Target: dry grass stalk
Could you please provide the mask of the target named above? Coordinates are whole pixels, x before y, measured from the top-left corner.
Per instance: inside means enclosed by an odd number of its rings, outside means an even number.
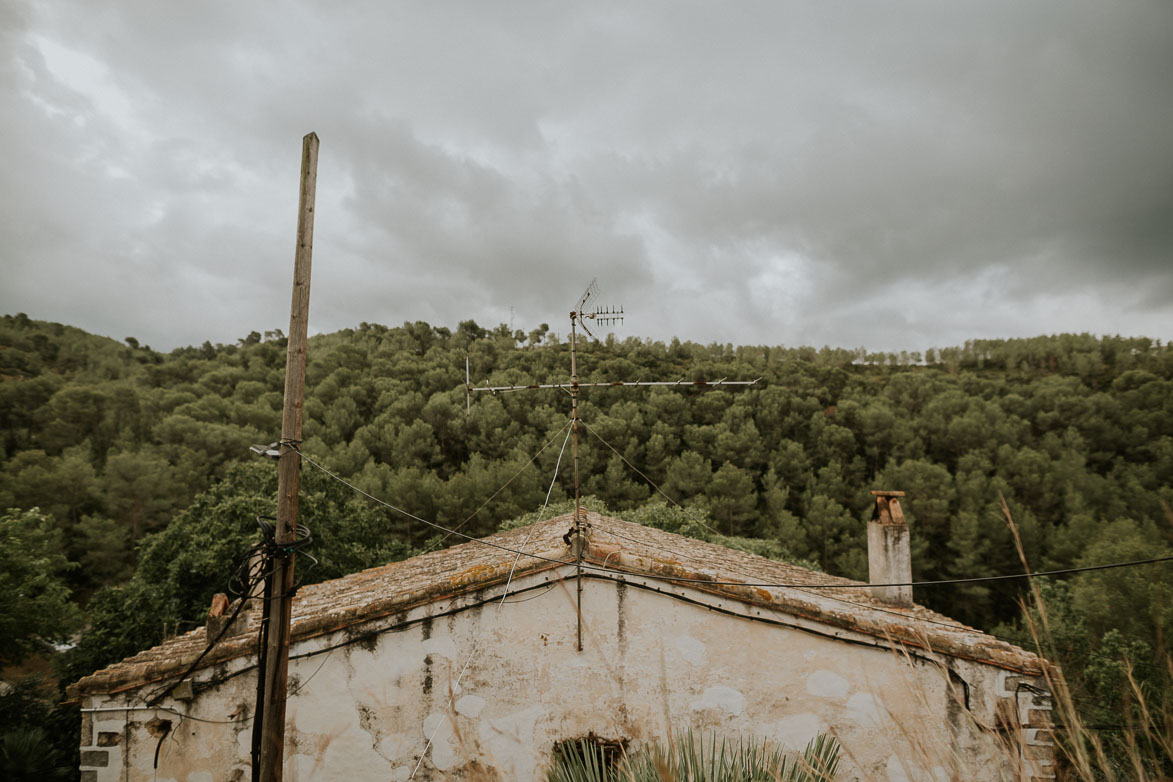
[[[1124,659],[1125,671],[1129,686],[1123,695],[1122,737],[1127,751],[1122,761],[1113,761],[1096,729],[1083,720],[1067,681],[1060,669],[1049,665],[1044,673],[1054,699],[1054,713],[1058,718],[1054,727],[1055,743],[1067,768],[1061,770],[1061,778],[1089,782],[1114,782],[1125,778],[1139,782],[1170,782],[1170,778],[1160,771],[1173,765],[1173,721],[1167,693],[1158,710],[1153,706],[1135,675],[1132,660]],[[1019,603],[1026,626],[1036,647],[1041,650],[1056,649],[1045,602],[1037,583],[1030,579],[1030,602]],[[1000,495],[1002,510],[1025,572],[1031,572],[1018,529],[1005,497]],[[1163,653],[1163,644],[1159,637],[1158,648],[1173,681],[1173,659]],[[1173,524],[1173,514],[1166,504],[1165,509]]]

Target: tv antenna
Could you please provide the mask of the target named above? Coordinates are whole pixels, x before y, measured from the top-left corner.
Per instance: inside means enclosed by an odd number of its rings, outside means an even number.
[[[625,310],[621,307],[595,305],[594,301],[599,292],[597,279],[593,279],[570,313],[570,378],[568,383],[561,383],[475,387],[471,386],[468,359],[466,355],[466,411],[471,411],[471,396],[473,392],[508,392],[543,389],[565,389],[571,397],[572,448],[574,492],[574,525],[567,537],[574,539],[573,548],[576,560],[577,602],[578,627],[577,632],[577,650],[582,652],[582,564],[588,540],[586,521],[581,506],[579,467],[579,429],[578,398],[580,389],[587,388],[635,386],[705,387],[754,385],[760,380],[730,380],[723,378],[713,381],[687,381],[682,378],[675,381],[606,381],[579,383],[577,369],[577,327],[580,326],[587,335],[594,338],[587,321],[591,321],[598,325],[610,325],[623,322]]]
[[[572,353],[573,348],[575,324],[577,320],[589,337],[595,338],[587,325],[587,320],[593,320],[602,325],[612,325],[616,323],[622,323],[624,314],[622,307],[600,307],[596,306],[590,309],[594,298],[599,292],[597,282],[594,278],[570,314],[572,334]]]

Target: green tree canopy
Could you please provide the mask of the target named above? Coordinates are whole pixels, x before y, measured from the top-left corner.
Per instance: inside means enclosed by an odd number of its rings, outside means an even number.
[[[19,662],[28,654],[44,650],[46,644],[66,641],[77,626],[80,612],[70,600],[70,591],[63,578],[70,564],[62,552],[61,537],[50,518],[35,509],[25,511],[11,509],[0,515],[0,666]]]

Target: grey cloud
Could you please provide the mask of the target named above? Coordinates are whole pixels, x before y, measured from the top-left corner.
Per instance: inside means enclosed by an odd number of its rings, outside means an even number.
[[[566,7],[543,3],[320,6],[299,1],[273,6],[207,3],[176,7],[126,0],[115,4],[7,5],[0,138],[17,156],[0,199],[6,250],[0,307],[165,344],[221,340],[284,324],[292,251],[299,137],[312,128],[322,137],[312,324],[322,331],[367,321],[497,322],[513,312],[521,329],[545,321],[564,332],[566,311],[592,276],[633,313],[624,332],[705,341],[826,343],[914,349],[975,337],[1073,330],[1140,331],[1168,339],[1173,287],[1173,149],[1164,138],[1173,123],[1173,7],[1161,1],[1109,5],[1088,0],[880,5],[752,3],[726,7],[680,2]],[[96,59],[130,104],[128,117],[106,116],[101,101],[71,88],[48,72],[31,34]]]

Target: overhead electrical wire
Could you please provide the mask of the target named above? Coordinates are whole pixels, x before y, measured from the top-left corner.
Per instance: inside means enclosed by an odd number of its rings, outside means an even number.
[[[864,583],[815,584],[739,581],[720,581],[704,578],[692,578],[633,572],[611,567],[582,563],[584,569],[623,577],[630,576],[671,583],[787,589],[798,591],[888,587],[920,587],[995,582],[1072,574],[1162,563],[1173,561],[1172,555],[1138,560],[1050,570],[989,576],[877,584]],[[512,476],[467,517],[451,529],[418,516],[366,492],[328,469],[301,451],[299,442],[282,441],[318,470],[376,504],[444,533],[435,546],[453,536],[515,555],[494,616],[499,616],[503,604],[522,601],[507,601],[518,563],[523,556],[557,565],[573,565],[576,561],[551,558],[523,550],[535,532],[532,528],[518,549],[471,536],[459,531],[468,523],[537,459],[574,421],[568,421]],[[172,685],[147,698],[150,706],[125,708],[149,708],[167,711],[194,721],[222,724],[249,722],[251,717],[233,721],[208,720],[179,712],[170,707],[156,705],[194,670],[232,625],[249,599],[257,599],[250,594],[264,577],[265,563],[260,563],[261,574],[253,573],[247,557],[232,579],[244,587],[240,593],[230,587],[229,591],[242,597],[235,611],[215,639],[211,641],[184,674],[180,675]],[[677,507],[684,508],[583,420],[584,427],[668,501]],[[607,533],[641,545],[650,545],[676,556],[700,562],[697,558],[608,529]],[[553,478],[538,517],[539,523],[548,504],[570,433],[568,431],[555,465]],[[474,638],[473,647],[454,684],[452,699],[459,690],[460,682],[479,649],[478,639]],[[409,779],[414,779],[439,729],[437,723]],[[297,540],[297,548],[310,542],[309,530],[299,526],[297,533],[305,538]],[[315,677],[329,658],[328,654],[312,675],[295,690],[296,695]],[[956,624],[923,619],[928,622],[953,628]],[[700,524],[716,534],[720,532],[698,519]],[[259,544],[248,551],[250,555],[266,544]],[[1116,726],[1096,726],[1092,729],[1111,729]],[[830,595],[824,596],[837,601],[848,602]]]
[[[583,425],[599,440],[670,502],[683,511],[685,507],[665,492],[646,475],[628,460],[619,450],[583,421]],[[952,621],[948,622],[921,617],[918,621],[956,629],[957,623]],[[652,545],[677,557],[691,560],[695,562],[701,562],[701,560],[663,546]],[[905,618],[906,614],[899,611],[873,604],[871,610]],[[852,601],[824,593],[821,597],[848,605],[859,605]],[[648,544],[613,530],[607,530],[609,534],[643,545]],[[702,526],[718,535],[723,534],[698,519]],[[792,587],[795,591],[814,594],[800,587]],[[779,614],[777,610],[769,609],[773,614]],[[745,576],[739,573],[736,575]]]
[[[257,516],[255,520],[262,533],[262,541],[254,544],[237,560],[236,567],[227,584],[227,592],[238,598],[237,605],[214,638],[209,639],[200,654],[171,684],[146,697],[145,702],[153,708],[173,691],[197,668],[203,660],[224,637],[236,622],[249,601],[268,602],[273,597],[260,597],[254,594],[256,588],[266,581],[271,572],[270,563],[276,557],[289,556],[298,551],[313,562],[303,573],[308,573],[319,561],[304,551],[313,541],[312,533],[307,526],[298,524],[295,531],[296,539],[287,544],[278,545],[274,538],[275,525],[271,522],[269,517]],[[288,596],[295,594],[300,585],[296,583]]]
[[[588,424],[580,419],[580,421],[585,428],[612,451],[630,468],[642,477],[647,483],[672,504],[684,510],[684,507],[678,501],[669,495],[662,489],[644,473],[633,464],[617,449],[606,440]],[[704,521],[698,519],[698,522],[708,530],[716,534],[722,534]]]
[[[812,584],[736,581],[718,581],[709,579],[677,577],[632,572],[583,562],[584,569],[621,576],[633,576],[666,582],[702,584],[712,586],[731,586],[794,589],[798,591],[882,587],[917,587],[990,582],[1063,575],[1153,564],[1173,561],[1173,555],[1146,559],[1070,568],[990,576],[883,584],[858,583],[836,584]],[[388,509],[443,532],[515,555],[505,588],[497,605],[497,615],[503,603],[522,602],[507,600],[513,576],[521,556],[560,565],[577,564],[572,560],[559,560],[522,550],[532,536],[532,530],[518,550],[459,532],[459,528],[469,521],[541,454],[569,426],[569,422],[532,457],[527,464],[457,527],[451,529],[425,519],[374,496],[342,478],[302,452],[298,443],[288,442],[289,446],[298,451],[300,457],[317,469],[362,496]],[[189,669],[194,669],[219,641],[249,599],[258,599],[250,593],[265,577],[265,563],[260,563],[259,573],[254,573],[250,561],[252,553],[267,546],[263,543],[255,545],[243,559],[231,580],[245,587],[238,592],[230,586],[229,591],[242,598],[232,616],[215,639],[210,642]],[[588,425],[583,422],[586,428],[667,499],[678,507],[683,507],[661,489]],[[608,529],[608,533],[641,545],[650,545],[673,555],[699,562],[695,557]],[[568,431],[555,465],[554,475],[538,518],[547,506],[569,435]],[[186,673],[177,678],[173,685],[148,698],[147,703],[157,703],[186,677]],[[302,527],[296,531],[303,537],[297,541],[299,549],[312,540],[309,529]],[[477,650],[476,643],[457,679],[458,684]],[[925,621],[953,628],[958,625],[925,619]],[[184,717],[203,722],[218,722],[184,714]],[[136,708],[153,708],[174,711],[168,707],[152,706]],[[264,520],[258,516],[258,524],[265,530]],[[825,596],[840,602],[848,602],[830,595]],[[900,612],[888,611],[903,616]]]
[[[500,599],[497,604],[494,620],[499,618],[502,605],[506,602],[515,571],[523,549],[528,543],[536,527],[532,524],[514,559]],[[451,712],[461,682],[479,648],[479,637],[474,636],[472,648],[451,688],[448,707]],[[554,467],[553,475],[543,505],[538,514],[538,522],[548,506],[551,494],[556,481],[561,460],[571,434],[568,430]],[[442,723],[437,723],[428,736],[426,744],[408,780],[414,779],[425,758]]]
[[[1044,571],[964,578],[875,584],[858,582],[827,584],[729,581],[638,573],[586,563],[581,564],[584,569],[624,576],[635,576],[668,582],[691,583],[713,586],[728,586],[803,589],[866,589],[884,587],[916,587],[991,582],[1070,574],[1136,566],[1173,561],[1173,555],[1147,559]],[[440,531],[489,547],[513,554],[560,565],[576,564],[575,560],[563,560],[524,551],[463,533],[423,518],[372,495],[347,481],[301,452],[304,460],[330,477],[373,502]]]
[[[506,488],[519,476],[556,440],[557,436],[570,427],[573,422],[572,418],[549,439],[514,475],[487,498],[480,506],[433,545],[437,547],[444,542],[447,538],[456,533],[466,525],[498,495]],[[433,550],[430,546],[428,550]]]
[[[613,451],[621,460],[642,477],[670,502],[684,511],[684,506],[665,492],[647,476],[628,460],[611,444],[598,433],[583,422],[587,429],[605,445]],[[665,547],[653,544],[657,548],[676,557],[687,559],[704,564],[699,559]],[[951,628],[956,628],[957,624],[953,622],[945,622],[920,616],[919,621]],[[877,605],[872,605],[871,609],[877,611],[905,618],[907,614]],[[851,606],[858,606],[855,602],[824,593],[820,597]],[[642,545],[646,543],[613,530],[608,530],[608,534],[614,535]],[[709,525],[698,519],[702,526],[718,535],[722,534]],[[795,591],[807,594],[815,594],[804,589],[795,587]],[[769,607],[770,612],[776,615],[780,612]]]
[[[322,669],[332,654],[334,650],[330,649],[323,660],[309,677],[303,681],[300,681],[295,688],[291,689],[289,696],[292,697],[300,694],[310,682]]]

